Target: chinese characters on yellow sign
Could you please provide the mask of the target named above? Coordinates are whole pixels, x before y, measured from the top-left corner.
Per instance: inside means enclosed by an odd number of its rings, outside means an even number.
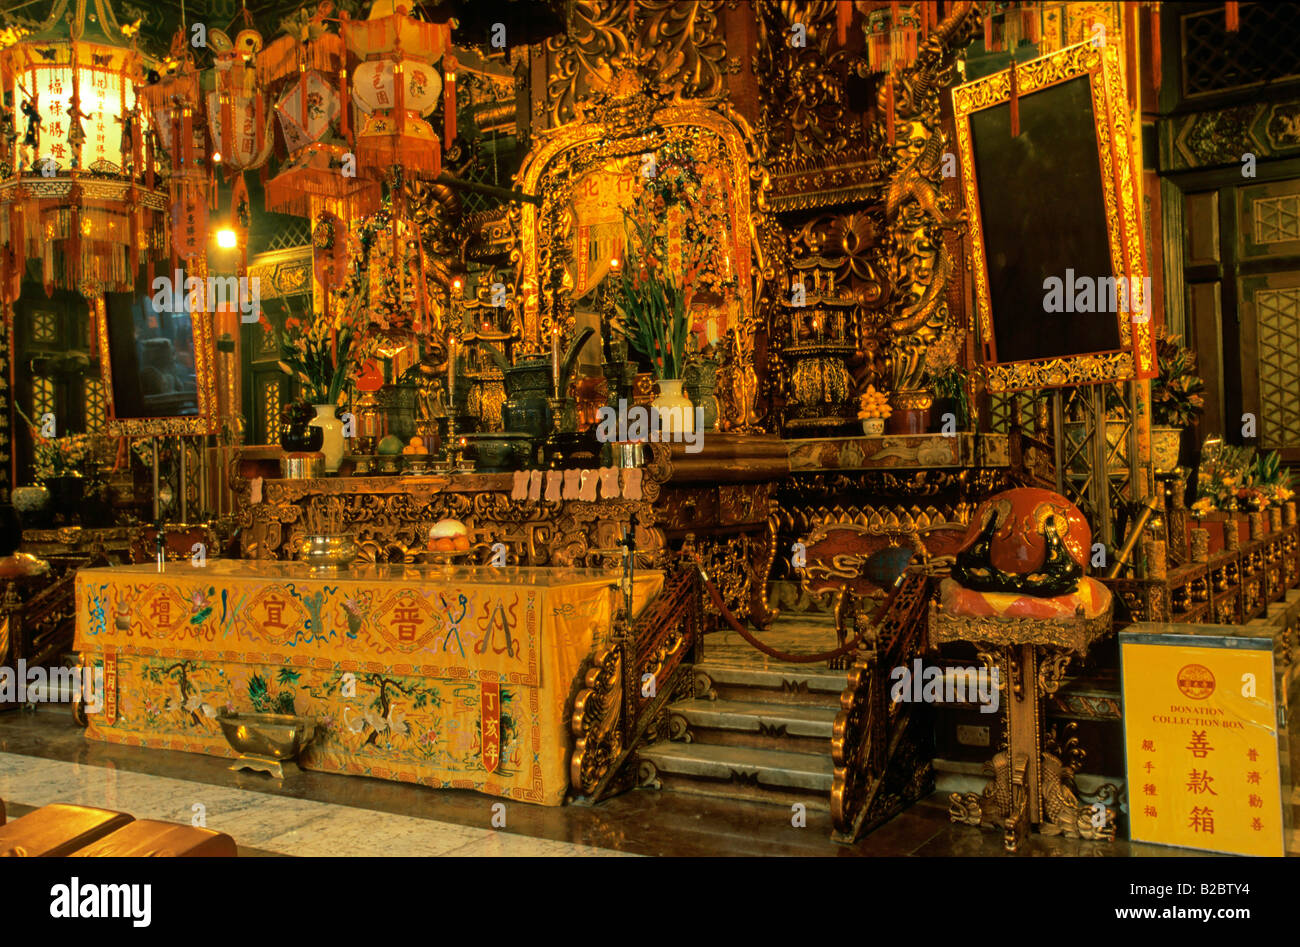
[[[1140,624],[1120,633],[1131,839],[1229,853],[1282,856],[1284,852],[1283,792],[1278,751],[1278,720],[1271,637],[1255,637],[1239,627]]]

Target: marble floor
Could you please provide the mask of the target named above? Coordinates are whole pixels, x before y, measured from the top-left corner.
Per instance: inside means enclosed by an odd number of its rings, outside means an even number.
[[[228,771],[228,760],[194,754],[115,746],[85,740],[65,706],[0,713],[0,795],[14,818],[34,807],[61,801],[121,809],[138,817],[188,823],[201,813],[207,826],[233,835],[243,855],[304,856],[320,855],[571,856],[657,855],[662,856],[949,856],[1002,854],[998,836],[949,824],[945,800],[934,797],[906,811],[853,846],[831,843],[829,815],[809,811],[805,827],[794,827],[787,807],[646,790],[630,792],[594,807],[570,806],[554,808],[507,802],[504,827],[493,827],[493,805],[502,801],[468,791],[443,790],[342,775],[306,772],[278,781],[262,774]],[[1111,844],[1033,836],[1026,846],[1028,854],[1106,856],[1190,853],[1121,841]]]

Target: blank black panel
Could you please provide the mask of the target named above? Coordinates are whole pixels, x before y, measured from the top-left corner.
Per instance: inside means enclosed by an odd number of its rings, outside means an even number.
[[[1113,272],[1089,78],[1083,75],[1019,98],[1020,135],[1010,135],[1010,104],[1004,103],[969,115],[997,359],[999,363],[1116,351],[1122,344],[1115,312],[1046,312],[1044,281],[1054,276],[1064,280],[1069,269],[1078,277],[1106,278],[1120,275]]]

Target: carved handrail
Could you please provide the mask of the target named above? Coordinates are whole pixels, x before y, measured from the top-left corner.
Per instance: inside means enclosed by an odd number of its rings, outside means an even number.
[[[50,585],[46,586],[26,601],[20,601],[16,593],[16,585],[11,582],[6,590],[3,610],[8,617],[13,645],[12,654],[15,661],[20,657],[32,665],[46,665],[64,651],[71,649],[75,631],[75,571],[71,570]]]
[[[675,692],[678,673],[686,656],[692,653],[700,628],[700,593],[696,568],[688,567],[669,573],[660,592],[630,624],[620,607],[610,641],[588,658],[574,700],[570,723],[574,744],[570,767],[571,795],[574,801],[593,803],[630,782],[623,769],[646,731]]]
[[[891,705],[887,697],[891,668],[906,664],[926,647],[927,605],[930,597],[929,576],[914,567],[903,574],[895,587],[890,591],[849,672],[848,684],[841,695],[841,710],[835,720],[832,739],[833,780],[831,794],[833,840],[850,843],[856,840],[869,824],[889,814],[880,810],[892,802],[883,797],[894,793],[883,791],[887,771],[906,782],[914,777],[905,766],[891,765],[908,729],[909,712],[906,704]]]

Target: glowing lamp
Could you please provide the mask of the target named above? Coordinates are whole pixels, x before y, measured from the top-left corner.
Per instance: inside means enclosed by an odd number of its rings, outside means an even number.
[[[233,249],[237,247],[237,235],[233,229],[224,228],[217,231],[217,243],[220,248],[227,249]]]

